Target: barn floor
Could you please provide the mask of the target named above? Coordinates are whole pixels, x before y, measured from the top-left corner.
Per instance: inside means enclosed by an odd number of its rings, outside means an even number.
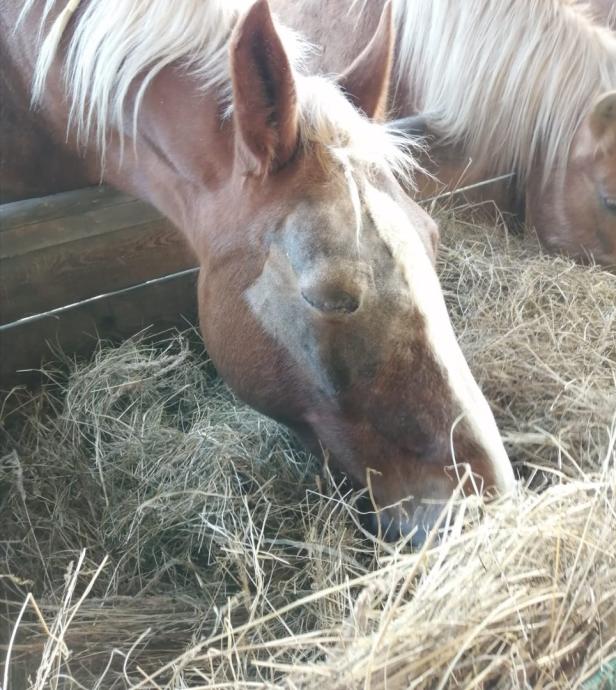
[[[0,409],[0,652],[9,661],[0,672],[0,687],[17,689],[206,688],[469,688],[607,688],[616,648],[616,274],[541,255],[535,241],[444,218],[440,273],[462,348],[494,409],[520,480],[519,494],[485,506],[477,496],[458,501],[447,539],[413,554],[403,545],[378,544],[359,529],[356,497],[345,493],[279,426],[237,403],[216,375],[190,334],[165,335],[154,345],[136,339],[114,348],[102,346],[90,362],[59,361],[43,394]]]

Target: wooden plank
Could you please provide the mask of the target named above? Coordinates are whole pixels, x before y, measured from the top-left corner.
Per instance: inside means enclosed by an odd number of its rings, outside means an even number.
[[[70,192],[53,197],[10,204],[0,208],[0,218],[3,228],[0,237],[0,323],[5,324],[29,315],[40,313],[103,293],[116,290],[195,266],[196,260],[179,232],[151,206],[104,187]]]
[[[128,228],[72,243],[68,252],[64,245],[43,250],[0,263],[0,324],[5,324],[23,317],[46,311],[65,304],[77,302],[96,295],[140,283],[159,276],[194,266],[195,261],[176,230],[161,219],[154,222]]]
[[[0,328],[0,390],[6,392],[16,386],[36,386],[40,381],[39,369],[44,362],[54,358],[53,351],[58,349],[79,356],[88,356],[96,347],[99,338],[114,341],[120,341],[150,327],[153,334],[175,327],[185,328],[196,323],[197,315],[196,292],[196,271],[190,271],[123,290],[110,295],[94,298],[70,308]]]
[[[108,186],[96,186],[42,197],[7,203],[0,205],[0,231],[6,231],[25,226],[53,220],[64,217],[79,215],[83,213],[130,200],[128,196]]]
[[[28,254],[32,252],[59,246],[84,239],[154,221],[159,221],[163,218],[153,207],[141,201],[129,197],[116,195],[113,199],[105,199],[106,203],[89,205],[77,204],[75,209],[61,215],[14,224],[7,218],[1,220],[3,230],[0,234],[0,259],[8,259]],[[16,202],[15,205],[32,204],[32,216],[37,216],[47,208],[40,208],[30,200],[26,202]],[[47,205],[48,197],[37,201],[43,207]],[[165,221],[169,227],[173,227],[169,221]],[[5,207],[1,206],[0,215]],[[89,190],[84,191],[89,197]]]

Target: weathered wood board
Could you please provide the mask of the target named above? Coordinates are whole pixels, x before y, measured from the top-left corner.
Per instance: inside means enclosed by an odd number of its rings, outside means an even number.
[[[196,287],[197,271],[187,271],[163,279],[129,288],[113,294],[91,299],[80,304],[6,326],[0,326],[0,391],[5,393],[15,386],[36,386],[41,379],[39,368],[46,360],[53,359],[58,350],[76,356],[86,356],[96,349],[100,338],[117,343],[148,328],[151,335],[173,328],[187,328],[197,323]]]
[[[107,188],[96,187],[38,199],[16,202],[0,206],[0,324],[5,324],[27,316],[133,285],[194,266],[197,262],[180,234],[169,221],[147,204]]]
[[[0,206],[0,389],[5,391],[16,385],[36,383],[40,378],[36,372],[57,347],[70,354],[86,355],[95,348],[98,338],[117,340],[128,337],[149,327],[153,332],[196,323],[196,285],[195,258],[176,229],[149,205],[108,188],[96,187]]]

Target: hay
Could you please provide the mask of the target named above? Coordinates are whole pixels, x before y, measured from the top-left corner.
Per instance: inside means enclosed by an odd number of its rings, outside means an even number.
[[[4,624],[3,654],[10,650],[12,688],[372,688],[578,688],[616,655],[616,276],[541,255],[533,242],[445,219],[441,275],[461,343],[492,404],[523,485],[518,495],[486,506],[475,497],[457,501],[458,512],[442,516],[451,524],[448,538],[417,553],[369,540],[357,527],[356,505],[280,427],[236,402],[186,336],[173,336],[152,345],[140,339],[100,350],[89,363],[71,366],[69,379],[1,419],[5,438],[0,463],[0,583]]]

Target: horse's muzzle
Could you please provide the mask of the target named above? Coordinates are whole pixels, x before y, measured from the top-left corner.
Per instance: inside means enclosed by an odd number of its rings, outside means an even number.
[[[443,533],[442,525],[445,521],[439,519],[447,503],[440,501],[432,501],[413,506],[402,504],[380,510],[369,515],[368,525],[371,532],[388,542],[398,541],[406,538],[413,549],[418,549],[423,546],[431,533],[435,531],[434,539],[436,544]]]

